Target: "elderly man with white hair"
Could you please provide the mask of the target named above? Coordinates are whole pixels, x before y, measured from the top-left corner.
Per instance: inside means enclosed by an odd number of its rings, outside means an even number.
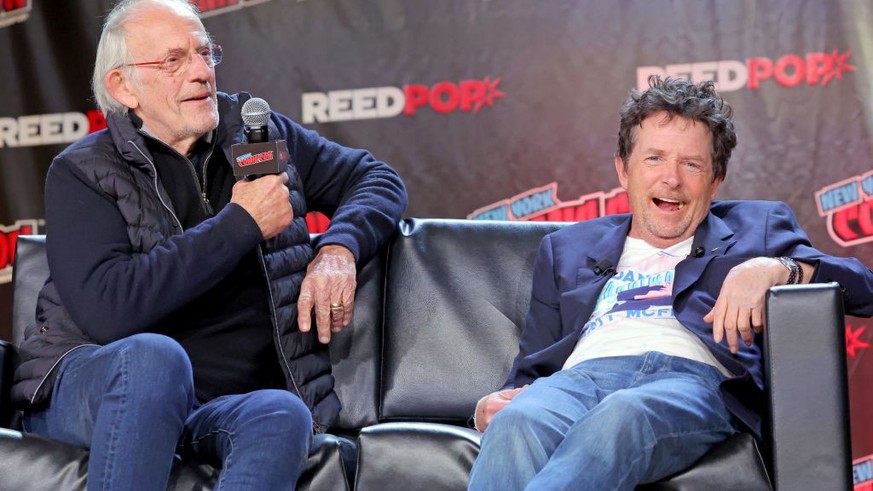
[[[232,171],[232,145],[248,141],[240,110],[251,95],[217,92],[214,67],[221,59],[221,49],[208,35],[195,8],[183,0],[123,0],[108,14],[98,46],[93,82],[95,97],[109,126],[71,145],[54,159],[46,180],[47,254],[51,276],[39,294],[35,323],[28,328],[20,348],[22,362],[14,377],[13,398],[25,412],[25,430],[90,449],[88,489],[166,489],[175,454],[221,468],[218,489],[246,490],[293,489],[305,465],[313,432],[325,431],[339,411],[327,348],[330,338],[351,321],[356,283],[356,262],[372,256],[393,231],[407,203],[406,189],[396,172],[364,150],[346,148],[305,129],[281,114],[272,113],[268,123],[269,139],[287,141],[290,160],[284,171],[254,179],[237,179]],[[304,217],[309,210],[330,215],[331,225],[313,247]]]

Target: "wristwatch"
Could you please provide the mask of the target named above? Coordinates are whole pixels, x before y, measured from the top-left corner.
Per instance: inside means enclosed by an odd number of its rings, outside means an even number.
[[[777,258],[789,271],[789,277],[786,284],[792,285],[801,283],[803,278],[803,271],[797,262],[793,258],[787,257],[779,257]]]

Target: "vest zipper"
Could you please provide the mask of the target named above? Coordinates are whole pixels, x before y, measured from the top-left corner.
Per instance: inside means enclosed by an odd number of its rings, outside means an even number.
[[[209,199],[208,198],[206,190],[208,189],[207,184],[207,168],[212,155],[214,151],[214,142],[202,163],[202,182],[200,185],[200,195],[208,216],[214,216],[214,210]],[[191,168],[193,169],[193,164],[191,164]],[[195,176],[196,178],[196,171]]]
[[[257,246],[257,257],[266,281],[267,293],[269,300],[268,304],[270,309],[271,321],[273,325],[274,335],[274,343],[279,354],[280,361],[289,381],[293,387],[295,393],[301,400],[305,400],[291,370],[289,362],[282,346],[275,305],[269,274],[265,265],[262,246]],[[314,416],[314,404],[310,409]]]
[[[183,231],[184,230],[180,221],[170,206],[166,203],[161,194],[158,184],[158,176],[155,164],[136,144],[133,140],[127,140],[143,157],[151,167],[154,187],[158,198],[161,203],[167,211],[172,217],[179,231]]]

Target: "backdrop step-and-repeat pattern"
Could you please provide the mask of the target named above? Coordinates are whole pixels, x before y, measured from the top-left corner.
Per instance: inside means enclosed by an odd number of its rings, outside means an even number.
[[[194,0],[204,14],[204,23],[224,49],[224,59],[217,69],[219,89],[231,92],[245,90],[268,101],[273,108],[345,145],[366,148],[398,169],[410,189],[408,216],[482,219],[576,221],[629,210],[613,169],[619,107],[632,87],[643,87],[650,73],[714,81],[734,109],[740,139],[719,198],[784,200],[791,205],[816,246],[830,254],[855,256],[873,265],[873,86],[873,4],[867,0],[697,0],[454,0]],[[43,219],[43,181],[52,157],[69,143],[105,126],[90,94],[89,81],[101,23],[113,0],[66,2],[43,0],[0,0],[0,339],[10,339],[11,280],[16,236],[50,231]],[[846,331],[851,393],[856,485],[873,489],[873,402],[871,320],[848,318]],[[327,223],[322,216],[310,219],[316,231]]]

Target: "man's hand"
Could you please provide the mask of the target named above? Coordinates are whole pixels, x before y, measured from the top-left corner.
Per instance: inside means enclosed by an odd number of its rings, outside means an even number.
[[[764,323],[764,306],[765,296],[770,287],[787,283],[789,272],[776,258],[759,257],[744,262],[734,267],[727,275],[713,309],[704,317],[704,321],[713,325],[713,338],[718,344],[725,338],[732,354],[738,351],[740,337],[748,347],[753,343],[753,332],[761,334]]]
[[[309,265],[303,282],[298,300],[298,326],[301,332],[309,332],[311,328],[312,312],[314,308],[319,341],[325,344],[329,343],[332,332],[337,333],[351,321],[354,304],[354,295],[356,287],[356,269],[354,255],[344,246],[332,244],[322,247],[316,257]]]
[[[289,191],[286,185],[288,181],[288,175],[284,172],[274,175],[265,175],[253,180],[240,180],[234,184],[230,201],[243,207],[253,218],[261,230],[264,240],[269,239],[279,234],[291,224],[293,217],[293,210],[289,200]]]
[[[474,420],[474,426],[480,432],[484,432],[496,413],[508,405],[515,396],[528,387],[528,384],[518,388],[501,390],[487,395],[478,401],[475,411]]]

